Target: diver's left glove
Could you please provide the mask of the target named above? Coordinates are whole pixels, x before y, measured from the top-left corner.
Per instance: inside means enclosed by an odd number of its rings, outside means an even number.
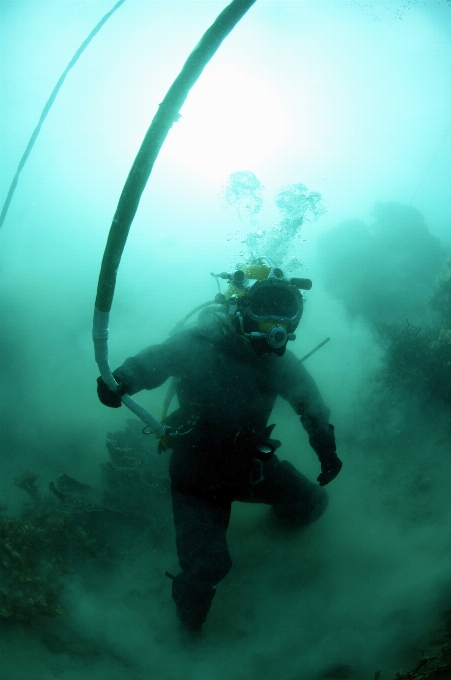
[[[310,444],[317,454],[321,465],[321,473],[317,479],[320,486],[324,486],[333,480],[339,473],[342,467],[342,462],[338,457],[336,453],[336,446],[335,441],[334,428],[332,424],[320,424],[309,436]]]
[[[97,392],[100,402],[108,407],[119,408],[122,404],[121,397],[128,392],[130,387],[125,380],[121,379],[120,377],[113,374],[113,377],[117,380],[118,384],[117,388],[115,390],[111,390],[100,376],[97,379]]]
[[[320,486],[324,486],[333,480],[339,473],[342,467],[342,461],[338,457],[336,452],[325,455],[319,455],[321,466],[322,471],[318,477],[317,480]]]

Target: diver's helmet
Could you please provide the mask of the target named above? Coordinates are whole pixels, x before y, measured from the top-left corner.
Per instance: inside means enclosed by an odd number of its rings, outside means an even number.
[[[236,271],[231,275],[223,273],[219,276],[229,279],[229,286],[224,299],[234,328],[237,334],[248,341],[257,354],[274,353],[279,356],[283,355],[288,341],[295,339],[295,331],[301,318],[303,310],[303,299],[299,289],[310,289],[312,285],[310,279],[287,279],[281,270],[269,258],[264,258],[268,264],[264,264],[261,260]]]

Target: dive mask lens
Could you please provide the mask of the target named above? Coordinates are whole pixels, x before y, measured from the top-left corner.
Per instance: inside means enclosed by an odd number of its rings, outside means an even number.
[[[292,321],[299,315],[299,306],[298,301],[292,291],[287,286],[271,285],[255,288],[249,296],[249,306],[248,313],[251,318],[258,322],[262,323],[271,321],[276,322]]]

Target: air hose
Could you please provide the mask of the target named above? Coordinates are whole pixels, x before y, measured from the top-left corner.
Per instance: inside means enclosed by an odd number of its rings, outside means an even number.
[[[219,15],[190,54],[182,69],[159,106],[136,157],[122,191],[110,229],[100,271],[95,304],[92,335],[94,343],[95,357],[102,378],[110,389],[115,390],[117,385],[108,363],[108,338],[109,316],[115,289],[117,272],[122,254],[131,225],[138,208],[139,202],[156,159],[173,123],[180,118],[179,112],[191,89],[223,41],[256,0],[233,0]],[[124,404],[154,431],[159,438],[164,437],[165,427],[145,409],[127,394],[120,398]]]
[[[53,90],[44,107],[37,125],[33,132],[31,137],[23,154],[11,184],[0,215],[0,228],[4,222],[18,182],[20,174],[29,156],[44,122],[67,75],[91,41],[110,17],[126,0],[119,0],[109,12],[104,15],[78,49],[57,82]]]

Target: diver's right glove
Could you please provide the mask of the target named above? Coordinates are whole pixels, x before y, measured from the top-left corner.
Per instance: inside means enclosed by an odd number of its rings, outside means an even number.
[[[111,390],[100,376],[97,379],[97,391],[98,397],[102,404],[114,408],[119,408],[122,404],[121,397],[128,392],[130,387],[125,380],[113,374],[113,376],[119,384],[115,390]]]

